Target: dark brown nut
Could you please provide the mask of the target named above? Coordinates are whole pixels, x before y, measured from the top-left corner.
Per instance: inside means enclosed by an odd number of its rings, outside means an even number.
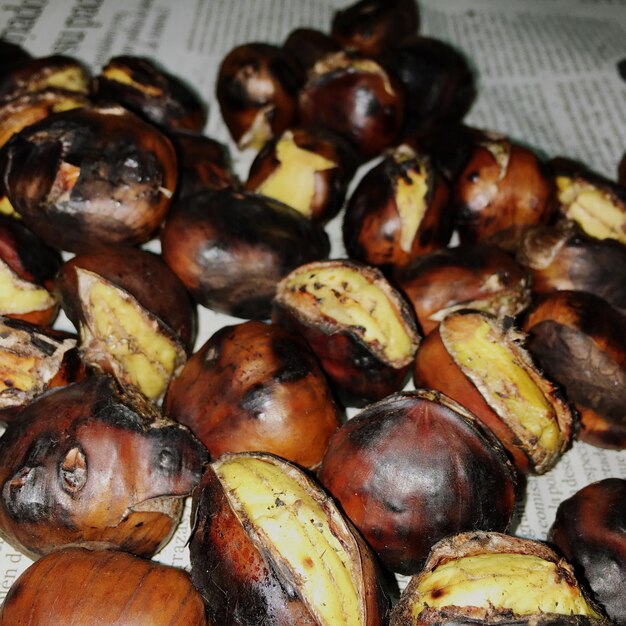
[[[310,28],[303,27],[295,29],[289,33],[283,44],[283,48],[297,60],[304,70],[308,71],[320,59],[324,56],[341,50],[341,45],[332,37],[324,32]]]
[[[555,184],[545,163],[530,149],[506,139],[495,137],[476,146],[454,185],[452,195],[457,214],[457,229],[462,243],[491,242],[509,250],[515,249],[524,230],[530,226],[548,223],[555,210]]]
[[[37,397],[50,389],[78,381],[85,376],[85,368],[76,349],[77,337],[71,333],[33,325],[7,318],[0,317],[0,421],[6,422],[12,420],[20,409]]]
[[[92,82],[92,93],[95,100],[107,103],[113,102],[118,103],[158,126],[173,130],[186,130],[201,133],[207,120],[207,114],[204,104],[191,88],[182,81],[148,58],[124,55],[111,58]]]
[[[324,56],[309,71],[307,81],[299,93],[299,105],[300,124],[307,126],[321,126],[343,136],[353,144],[363,160],[377,156],[396,141],[404,121],[404,95],[398,82],[376,60],[344,51]]]
[[[226,145],[207,136],[194,133],[180,131],[168,133],[176,150],[178,166],[178,181],[175,199],[177,201],[200,191],[226,189],[224,188],[238,189],[242,186],[234,171],[229,150]]]
[[[442,249],[420,257],[394,274],[394,281],[413,306],[423,334],[427,335],[450,313],[463,308],[485,311],[501,318],[515,317],[527,308],[531,301],[530,274],[502,249],[492,246],[475,244]]]
[[[9,200],[28,226],[51,246],[74,252],[91,251],[95,248],[139,244],[148,241],[164,219],[176,186],[177,167],[175,151],[170,141],[155,128],[119,106],[106,107],[86,107],[53,114],[15,134],[4,147],[3,183]]]
[[[21,62],[5,70],[0,77],[0,100],[10,99],[27,92],[32,92],[50,88],[57,88],[81,93],[87,95],[89,91],[89,75],[84,65],[76,59],[62,55],[53,55],[35,58]]]
[[[435,38],[423,36],[416,36],[389,50],[384,57],[385,63],[404,86],[406,107],[406,124],[404,132],[409,135],[419,135],[432,134],[442,128],[461,121],[471,107],[476,97],[477,90],[473,73],[464,55],[450,44]]]
[[[388,569],[403,574],[413,574],[421,568],[432,545],[449,534],[472,529],[505,531],[508,527],[514,508],[516,492],[516,475],[503,447],[469,412],[442,394],[421,389],[413,392],[397,393],[369,406],[344,424],[331,439],[319,472],[319,478]]]
[[[162,253],[165,261],[178,276],[198,303],[209,308],[238,317],[263,319],[269,317],[277,283],[294,268],[306,262],[327,257],[331,246],[328,237],[323,229],[282,203],[259,195],[228,190],[196,194],[176,204],[167,219],[161,234]]]
[[[579,579],[587,583],[595,599],[606,612],[609,618],[621,626],[626,625],[626,607],[624,603],[624,590],[626,586],[626,478],[609,477],[585,486],[559,505],[552,525],[548,533],[548,541],[557,548],[573,566]]]
[[[337,215],[343,204],[348,186],[356,170],[357,158],[351,145],[347,144],[343,138],[323,129],[303,128],[292,128],[275,137],[264,146],[252,163],[245,187],[248,191],[268,196],[287,204],[317,223],[325,223]]]
[[[427,626],[461,624],[515,624],[519,626],[530,626],[534,624],[609,626],[609,622],[586,594],[577,580],[572,567],[545,544],[538,541],[518,538],[494,532],[465,532],[444,539],[434,546],[422,571],[411,579],[391,615],[390,626]]]
[[[449,190],[447,184],[433,167],[429,158],[416,152],[404,143],[395,149],[363,176],[349,198],[344,215],[342,229],[344,244],[350,258],[388,270],[404,267],[417,257],[447,245],[452,235],[452,216],[448,209]]]
[[[7,40],[0,39],[0,75],[4,75],[8,71],[12,70],[19,64],[31,61],[33,57],[29,52],[20,45],[19,45]]]
[[[492,430],[508,451],[521,472],[541,474],[551,469],[571,443],[574,427],[575,415],[557,387],[545,377],[524,347],[527,336],[506,320],[500,320],[486,313],[470,310],[463,310],[449,314],[423,341],[417,353],[414,370],[415,385],[433,388],[447,394],[475,415]]]
[[[345,8],[336,11],[333,15],[331,26],[331,35],[346,49],[356,50],[365,55],[373,57],[378,56],[387,51],[389,47],[397,46],[401,41],[415,34],[419,26],[419,12],[417,2],[413,0],[359,0]]]
[[[67,261],[59,271],[55,284],[63,309],[78,330],[80,339],[79,348],[82,359],[88,366],[112,375],[123,385],[130,385],[156,403],[163,398],[169,381],[181,371],[192,349],[196,334],[196,308],[182,283],[159,256],[144,250],[132,248],[117,248],[78,255]]]
[[[563,386],[569,400],[574,403],[581,417],[578,438],[592,445],[608,448],[626,449],[626,317],[614,309],[604,300],[591,294],[575,291],[558,291],[540,298],[530,309],[523,327],[528,335],[527,348],[548,376]]]
[[[121,549],[141,556],[152,556],[171,538],[180,520],[184,499],[198,483],[207,457],[206,450],[185,427],[168,419],[138,395],[119,389],[110,377],[95,375],[40,396],[22,410],[18,420],[9,423],[0,441],[0,454],[5,461],[0,469],[0,531],[7,542],[30,556],[44,554],[66,546]]]
[[[57,317],[60,302],[52,291],[54,278],[63,261],[61,254],[49,246],[41,239],[27,228],[21,221],[9,216],[0,215],[0,315],[44,326],[51,326]]]
[[[225,455],[209,466],[199,486],[194,492],[192,516],[194,523],[190,544],[191,576],[196,587],[204,597],[209,618],[221,626],[257,626],[264,623],[285,626],[380,626],[385,623],[388,604],[372,553],[325,492],[302,471],[278,457],[259,453],[243,453],[235,455]]]
[[[588,292],[603,298],[614,307],[626,314],[626,247],[612,239],[599,240],[584,234],[575,222],[568,220],[559,220],[555,225],[534,227],[526,232],[517,251],[516,257],[518,261],[529,269],[532,275],[532,291],[537,294],[545,294],[557,290],[571,290]]]
[[[164,402],[164,413],[187,426],[206,447],[214,460],[227,452],[258,451],[272,453],[306,468],[314,468],[318,466],[330,438],[341,423],[340,413],[333,399],[327,382],[314,354],[303,339],[274,324],[268,324],[258,321],[250,321],[220,329],[188,360],[181,373],[170,384]]]
[[[622,185],[622,186],[626,187],[626,151],[620,161],[618,165],[617,175],[618,177],[618,184]]]
[[[202,598],[192,585],[189,575],[185,571],[116,551],[92,551],[76,548],[69,548],[43,557],[29,567],[16,581],[8,593],[0,611],[0,626],[35,626],[45,624],[98,624],[102,626],[144,626],[149,623],[153,626],[207,626]]]
[[[303,336],[317,355],[338,399],[346,406],[363,406],[371,401],[378,400],[403,387],[420,341],[412,311],[403,297],[376,268],[345,260],[333,260],[307,264],[295,269],[278,284],[272,319]]]
[[[278,46],[265,43],[253,42],[235,47],[229,52],[220,65],[217,78],[216,95],[223,119],[234,141],[240,149],[250,148],[258,150],[274,135],[282,132],[295,122],[297,115],[297,94],[305,79],[305,72],[296,59],[286,50]]]

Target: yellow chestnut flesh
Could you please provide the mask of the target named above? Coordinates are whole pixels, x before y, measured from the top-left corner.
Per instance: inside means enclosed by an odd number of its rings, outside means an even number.
[[[51,308],[55,305],[55,300],[46,289],[26,280],[19,278],[4,262],[0,260],[0,310],[3,315],[10,315],[26,313],[34,311],[44,311]]]
[[[413,169],[407,170],[406,177],[399,178],[397,182],[396,201],[401,223],[400,230],[400,248],[406,252],[410,252],[418,229],[422,222],[427,208],[426,197],[428,190],[427,173],[420,168],[419,172]],[[412,156],[406,158],[415,158],[414,152]]]

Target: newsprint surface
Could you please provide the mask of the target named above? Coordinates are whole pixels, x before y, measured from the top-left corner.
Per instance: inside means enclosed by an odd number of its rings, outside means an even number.
[[[626,0],[420,0],[422,33],[444,39],[465,52],[473,64],[478,80],[479,96],[467,119],[470,124],[504,133],[541,151],[546,156],[564,155],[586,162],[591,168],[614,179],[618,162],[626,147]],[[95,72],[115,54],[148,55],[191,84],[211,107],[206,134],[229,145],[237,173],[245,179],[253,154],[239,153],[228,137],[213,95],[218,63],[233,46],[253,41],[281,43],[292,29],[308,25],[328,32],[333,11],[350,3],[343,0],[0,0],[0,37],[22,45],[33,55],[66,54],[79,58]],[[512,532],[521,536],[544,539],[559,503],[584,485],[609,476],[626,477],[626,452],[607,451],[577,443],[548,475],[528,480],[527,497]],[[6,544],[0,543],[0,600],[30,561]],[[177,534],[157,559],[181,567],[188,567],[187,539],[189,523],[187,514]],[[219,328],[238,320],[202,309],[198,347]],[[339,223],[329,224],[334,256],[343,256]]]

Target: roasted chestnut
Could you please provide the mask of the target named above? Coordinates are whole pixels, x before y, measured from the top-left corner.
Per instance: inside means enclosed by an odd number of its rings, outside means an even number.
[[[624,590],[626,586],[626,478],[610,477],[587,485],[559,504],[554,521],[548,532],[548,539],[574,567],[578,578],[588,584],[594,598],[606,612],[610,619],[621,626],[626,625],[626,607],[624,603]]]
[[[289,33],[283,44],[283,48],[293,56],[297,60],[304,70],[308,71],[319,59],[328,54],[340,51],[342,47],[333,37],[326,33],[316,29],[304,27],[300,27],[295,29]]]
[[[29,227],[50,245],[71,252],[91,251],[95,248],[139,244],[148,241],[163,221],[176,186],[177,169],[175,152],[170,141],[155,128],[119,106],[105,107],[86,107],[53,114],[15,134],[4,147],[3,184],[10,202]]]
[[[18,419],[9,423],[0,441],[0,454],[4,461],[0,469],[0,532],[9,543],[30,556],[44,554],[66,546],[121,549],[141,556],[151,556],[170,539],[180,519],[184,499],[198,483],[207,457],[206,450],[185,427],[168,419],[138,395],[118,387],[109,376],[95,375],[38,397],[21,411]]]
[[[98,101],[107,103],[114,102],[120,104],[160,127],[170,129],[202,132],[208,116],[203,102],[183,81],[165,70],[149,58],[135,56],[123,55],[111,58],[92,82],[93,97]]]
[[[330,242],[324,230],[288,206],[264,196],[226,189],[218,191],[198,193],[177,203],[169,215],[161,234],[162,253],[165,261],[178,276],[198,303],[209,308],[243,318],[267,318],[270,314],[272,300],[279,280],[301,264],[326,257],[330,249]]]
[[[618,180],[618,184],[622,185],[622,186],[626,187],[626,151],[620,161],[618,165],[617,174]]]
[[[469,412],[442,394],[428,390],[420,389],[413,392],[397,393],[369,406],[344,424],[331,439],[319,471],[319,479],[339,503],[342,509],[377,553],[388,570],[411,575],[420,569],[432,545],[445,536],[464,530],[475,529],[505,531],[509,525],[514,508],[516,487],[516,475],[503,447]]]
[[[409,145],[403,144],[387,154],[384,159],[363,176],[349,198],[344,215],[342,229],[344,245],[350,257],[361,262],[388,270],[405,266],[417,257],[445,246],[450,240],[452,233],[452,217],[448,205],[449,194],[448,185],[435,169],[427,156],[416,153]]]
[[[29,567],[16,581],[9,591],[0,610],[0,626],[35,626],[43,624],[97,624],[101,626],[144,626],[149,623],[153,626],[207,626],[203,600],[192,584],[188,572],[121,552],[102,550],[93,551],[77,548],[68,548],[43,557]]]
[[[303,339],[276,325],[254,320],[219,329],[188,361],[180,374],[170,383],[164,403],[164,413],[188,427],[204,443],[213,459],[227,452],[258,451],[273,453],[304,467],[313,468],[319,465],[328,441],[340,424],[340,413],[334,402],[327,382],[314,354]]]
[[[412,304],[424,336],[432,331],[446,315],[463,308],[485,311],[501,318],[516,316],[529,306],[531,301],[530,274],[510,256],[497,246],[477,245],[463,245],[437,250],[416,259],[408,265],[394,273],[394,281]]]
[[[194,521],[190,544],[191,572],[192,581],[204,598],[210,620],[221,626],[257,626],[264,623],[303,626],[382,626],[385,622],[388,603],[372,553],[325,492],[303,472],[278,457],[257,453],[242,453],[223,456],[208,467],[198,488],[194,491],[192,516]]]
[[[317,355],[339,400],[346,406],[362,406],[401,389],[404,385],[420,339],[410,306],[378,269],[347,260],[331,260],[311,263],[298,267],[285,277],[277,286],[273,315],[274,320],[302,335]]]
[[[404,96],[401,85],[380,63],[368,57],[343,51],[323,56],[309,71],[307,81],[300,91],[298,107],[301,125],[318,126],[330,129],[352,142],[363,160],[375,157],[395,142],[404,123]]]
[[[122,385],[131,385],[151,400],[157,402],[162,399],[170,380],[179,373],[192,349],[196,334],[196,310],[185,287],[159,256],[141,249],[119,247],[113,250],[105,250],[77,255],[64,263],[55,281],[55,290],[68,317],[79,331],[80,339],[79,349],[84,362],[92,368],[113,375]]]
[[[479,625],[490,624],[528,626],[535,624],[570,626],[609,626],[609,622],[589,597],[576,578],[572,567],[545,544],[534,540],[518,538],[494,532],[464,532],[441,540],[434,546],[422,571],[411,579],[391,615],[390,626]]]
[[[515,249],[524,230],[530,226],[547,223],[552,217],[555,210],[555,183],[546,164],[530,149],[506,138],[493,136],[492,138],[478,143],[470,154],[469,159],[453,185],[452,200],[456,208],[456,223],[461,243],[490,242],[509,250]]]
[[[292,207],[305,216],[319,223],[325,223],[337,215],[343,204],[348,186],[356,170],[357,158],[352,147],[343,138],[323,129],[303,128],[292,128],[275,137],[264,146],[252,163],[245,187],[248,191],[271,197]]]
[[[564,387],[569,400],[574,403],[581,417],[578,438],[590,444],[607,448],[626,449],[626,317],[614,309],[603,299],[588,293],[576,291],[558,291],[541,297],[529,310],[523,327],[528,335],[527,347],[547,375]]]
[[[467,309],[451,313],[425,339],[417,352],[414,369],[414,385],[429,387],[447,394],[477,416],[501,441],[521,471],[541,474],[551,469],[571,443],[575,424],[575,414],[556,385],[545,377],[524,347],[526,335],[512,324],[510,319],[500,320],[487,313]]]
[[[297,94],[305,80],[304,70],[290,52],[278,46],[266,43],[252,42],[234,48],[226,56],[219,67],[216,88],[216,95],[223,119],[233,139],[240,149],[251,148],[258,150],[275,134],[281,133],[295,122],[297,115]]]
[[[33,57],[29,52],[20,45],[14,43],[8,40],[0,39],[0,73],[3,74],[12,69],[19,64],[31,61]]]

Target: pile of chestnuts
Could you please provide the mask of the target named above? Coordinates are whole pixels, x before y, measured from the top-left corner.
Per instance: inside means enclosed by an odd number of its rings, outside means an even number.
[[[0,537],[34,561],[11,588],[0,611],[0,625],[53,623],[352,626],[401,626],[453,624],[626,625],[626,477],[606,477],[563,502],[546,541],[514,537],[516,510],[523,505],[527,476],[549,473],[577,440],[608,449],[626,449],[626,155],[614,180],[563,156],[549,159],[512,137],[463,123],[477,94],[471,63],[453,45],[421,34],[416,0],[359,0],[335,12],[327,31],[300,26],[281,43],[244,42],[228,52],[219,67],[214,95],[234,149],[252,155],[246,180],[234,169],[229,146],[204,134],[208,107],[191,87],[148,58],[115,56],[94,76],[77,60],[59,55],[37,58],[9,43],[0,44],[0,416]],[[165,567],[153,559],[181,524],[186,498],[191,504],[188,568]],[[198,331],[203,310],[234,316],[210,336]],[[59,606],[59,592],[70,586],[76,596]],[[72,330],[58,326],[61,310]],[[330,222],[340,235],[331,245]]]

